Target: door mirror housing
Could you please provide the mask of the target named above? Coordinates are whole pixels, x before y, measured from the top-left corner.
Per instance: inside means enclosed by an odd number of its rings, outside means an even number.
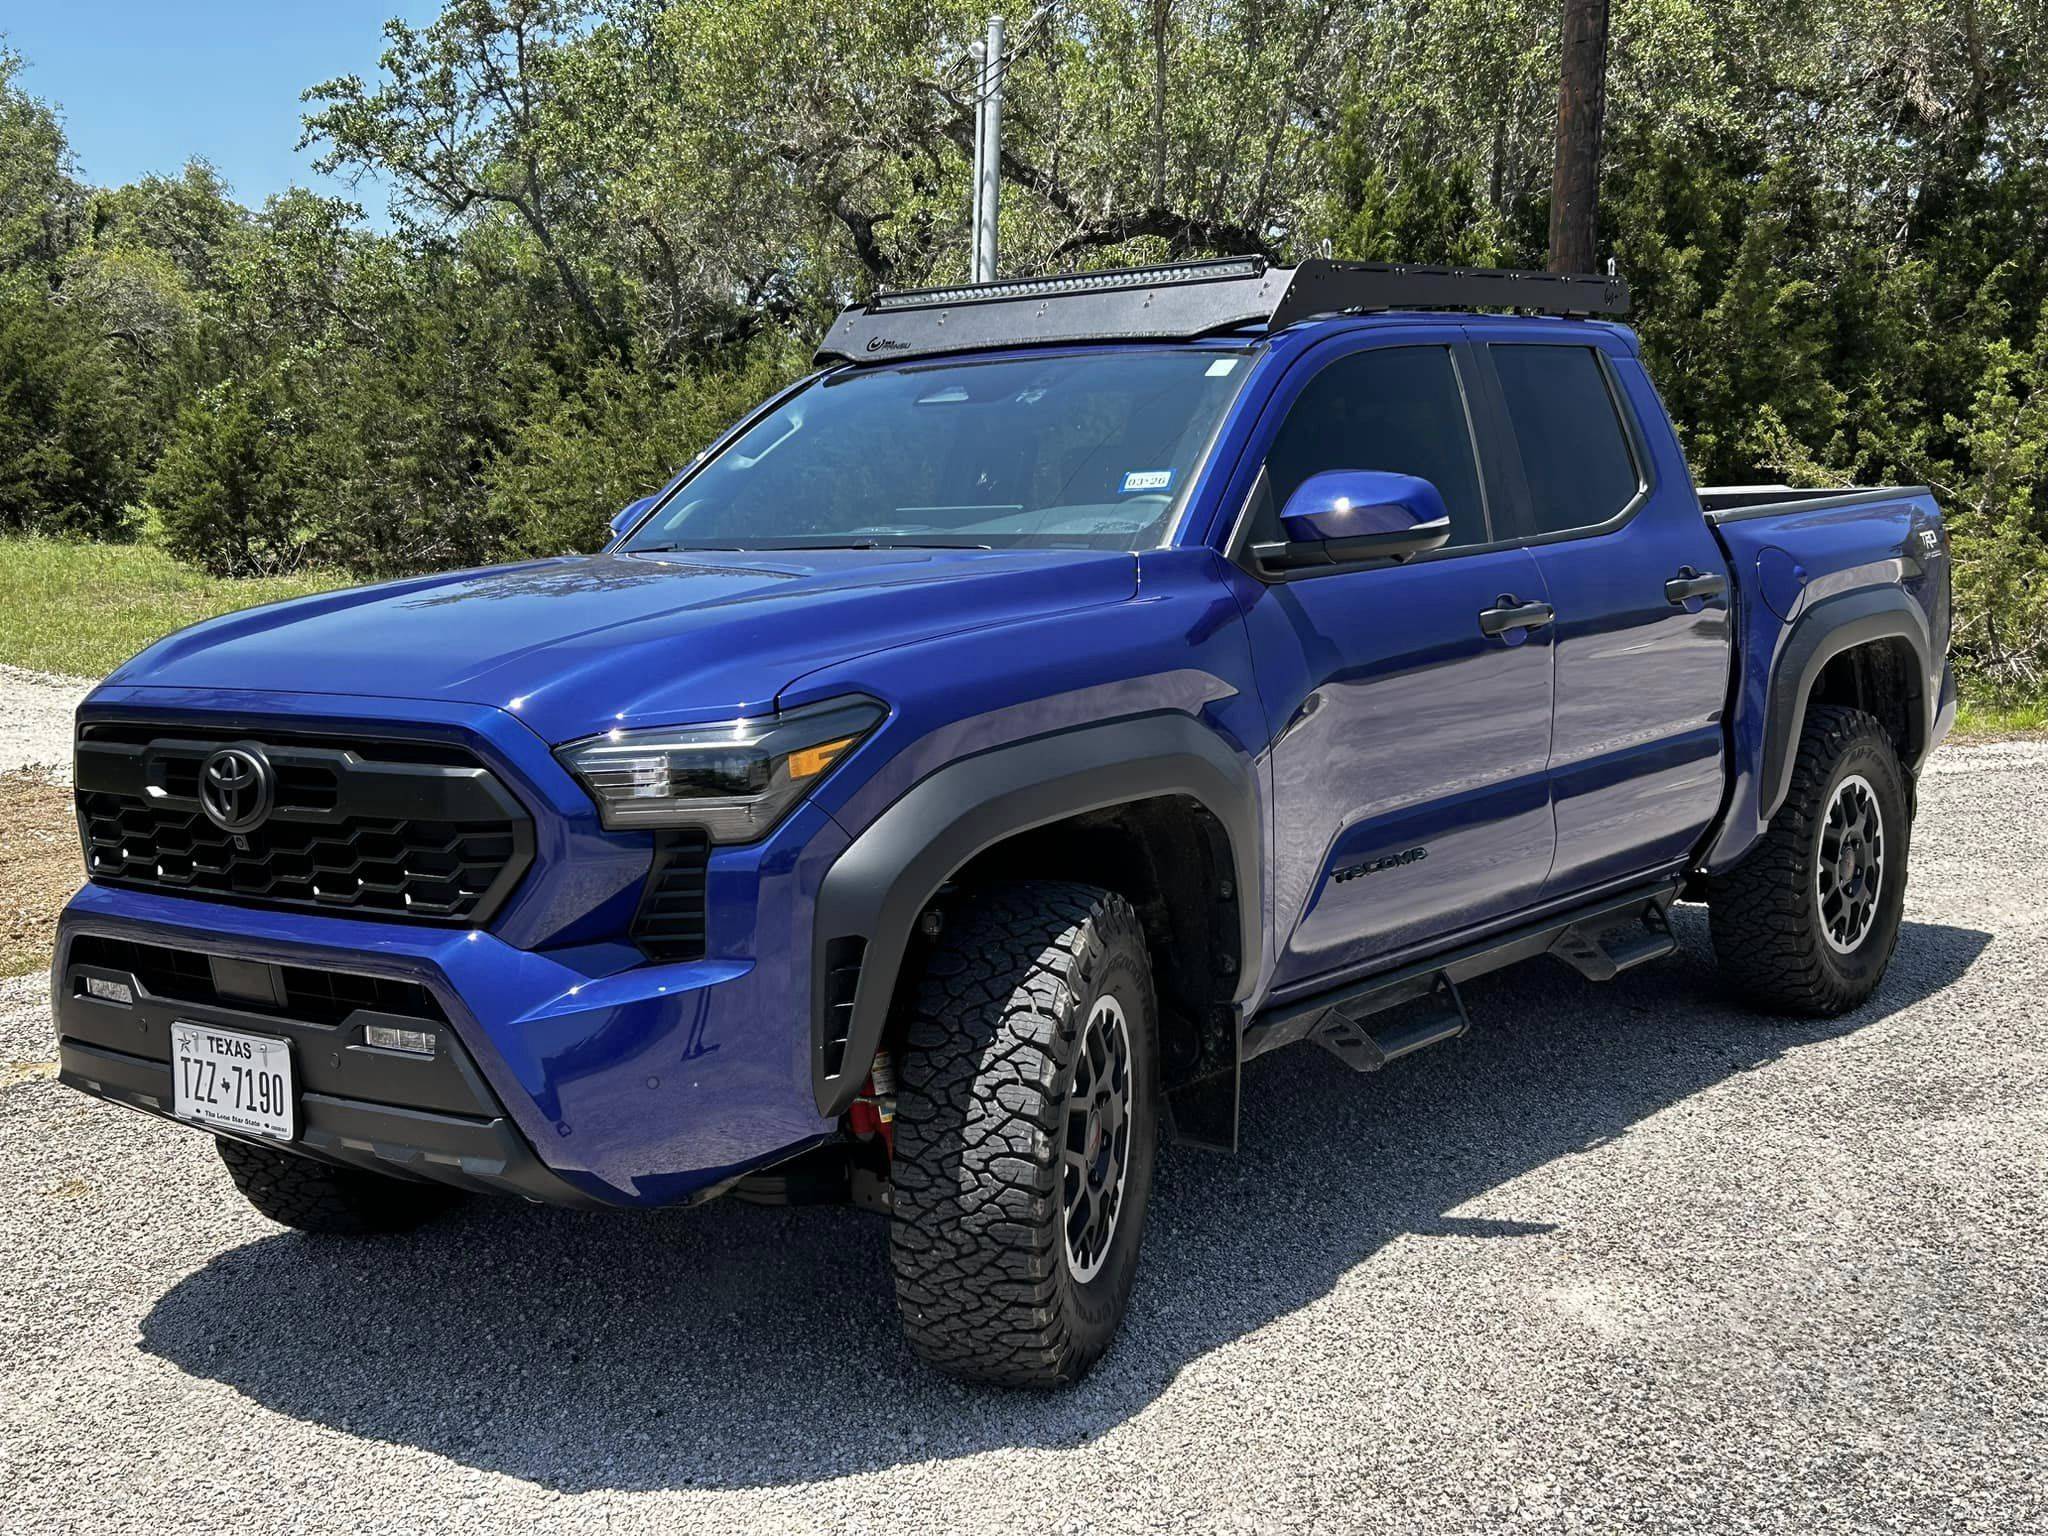
[[[631,502],[614,515],[609,525],[611,539],[616,539],[635,523],[656,498],[649,496]]]
[[[1282,542],[1255,546],[1253,552],[1261,565],[1273,569],[1296,569],[1383,561],[1400,562],[1447,544],[1451,533],[1450,516],[1439,491],[1429,480],[1387,471],[1333,470],[1311,475],[1293,492],[1281,513]]]

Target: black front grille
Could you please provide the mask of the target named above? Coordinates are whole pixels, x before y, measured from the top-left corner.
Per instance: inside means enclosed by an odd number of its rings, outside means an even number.
[[[514,837],[504,824],[342,818],[325,826],[275,821],[244,838],[246,850],[197,811],[175,811],[96,792],[78,797],[87,828],[89,870],[93,878],[292,905],[312,905],[445,920],[473,918],[483,895],[515,854]]]
[[[676,961],[702,958],[706,951],[707,884],[710,841],[702,830],[688,829],[661,833],[633,929],[634,942],[651,960]]]
[[[163,1000],[279,1014],[313,1023],[338,1024],[359,1010],[445,1024],[445,1012],[425,985],[394,978],[290,965],[264,966],[274,978],[272,999],[253,998],[246,990],[224,990],[216,979],[213,958],[192,950],[86,934],[72,942],[68,966],[128,975],[150,995]]]
[[[319,908],[353,915],[472,925],[487,920],[531,862],[532,821],[489,770],[464,748],[443,743],[385,742],[295,735],[245,736],[96,724],[87,726],[77,745],[77,802],[88,872],[93,880],[271,905]],[[238,834],[219,827],[201,808],[200,767],[215,750],[228,744],[258,750],[270,767],[275,785],[273,809],[259,825]]]

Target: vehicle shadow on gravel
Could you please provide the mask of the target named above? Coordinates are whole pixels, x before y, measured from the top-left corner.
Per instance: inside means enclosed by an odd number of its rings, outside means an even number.
[[[1139,1412],[1203,1355],[1321,1298],[1344,1274],[1395,1238],[1420,1233],[1514,1239],[1547,1227],[1446,1214],[1521,1173],[1621,1134],[1648,1115],[1806,1045],[1864,1028],[1954,982],[1989,942],[1984,932],[1909,922],[1884,989],[1855,1015],[1818,1024],[1762,1021],[1729,1004],[1714,987],[1698,909],[1680,909],[1684,954],[1600,988],[1541,962],[1467,989],[1475,1026],[1466,1039],[1363,1079],[1307,1046],[1262,1059],[1246,1071],[1243,1151],[1236,1159],[1171,1148],[1163,1159],[1138,1287],[1120,1343],[1085,1383],[1054,1395],[995,1392],[953,1384],[918,1365],[897,1334],[881,1220],[844,1209],[773,1210],[726,1203],[656,1215],[569,1213],[480,1200],[446,1223],[409,1237],[346,1243],[281,1233],[222,1254],[164,1294],[142,1323],[142,1347],[191,1374],[221,1382],[274,1411],[343,1432],[411,1446],[566,1492],[789,1485],[1011,1446],[1068,1446],[1094,1437]]]

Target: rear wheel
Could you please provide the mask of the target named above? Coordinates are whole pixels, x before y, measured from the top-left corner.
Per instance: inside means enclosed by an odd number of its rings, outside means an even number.
[[[394,1178],[336,1165],[223,1137],[215,1139],[218,1152],[238,1190],[259,1213],[281,1224],[312,1233],[356,1236],[408,1230],[445,1212],[464,1199],[464,1192],[441,1185]]]
[[[1107,1350],[1121,1321],[1134,1276],[1156,1153],[1157,1060],[1154,997],[1144,936],[1132,907],[1118,895],[1078,884],[1033,883],[993,888],[962,902],[927,967],[908,1025],[894,1121],[892,1255],[899,1305],[909,1340],[921,1358],[956,1376],[998,1384],[1048,1386],[1077,1380]]]
[[[1751,1000],[1770,1010],[1820,1016],[1839,1014],[1861,1004],[1878,986],[1896,944],[1902,919],[1910,825],[1905,781],[1890,738],[1875,718],[1859,709],[1831,706],[1812,710],[1802,736],[1789,793],[1764,837],[1736,868],[1709,881],[1710,933],[1720,966]]]

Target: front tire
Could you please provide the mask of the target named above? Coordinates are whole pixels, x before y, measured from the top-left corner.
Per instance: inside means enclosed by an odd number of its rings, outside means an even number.
[[[1895,947],[1902,920],[1911,824],[1905,779],[1889,736],[1874,717],[1858,709],[1830,705],[1809,712],[1787,797],[1763,837],[1737,867],[1709,881],[1710,933],[1721,969],[1752,1002],[1770,1011],[1821,1017],[1839,1015],[1863,1003],[1880,983]]]
[[[1157,1036],[1154,994],[1144,936],[1133,908],[1120,896],[1081,884],[1033,883],[991,888],[960,902],[926,969],[907,1027],[894,1126],[891,1258],[904,1328],[917,1355],[945,1372],[970,1380],[1014,1386],[1052,1386],[1077,1380],[1106,1352],[1122,1320],[1136,1268],[1157,1149]]]
[[[314,1234],[357,1236],[407,1231],[442,1214],[466,1198],[463,1192],[446,1186],[396,1178],[321,1162],[296,1154],[221,1137],[215,1141],[220,1156],[238,1190],[259,1213],[280,1224]]]

